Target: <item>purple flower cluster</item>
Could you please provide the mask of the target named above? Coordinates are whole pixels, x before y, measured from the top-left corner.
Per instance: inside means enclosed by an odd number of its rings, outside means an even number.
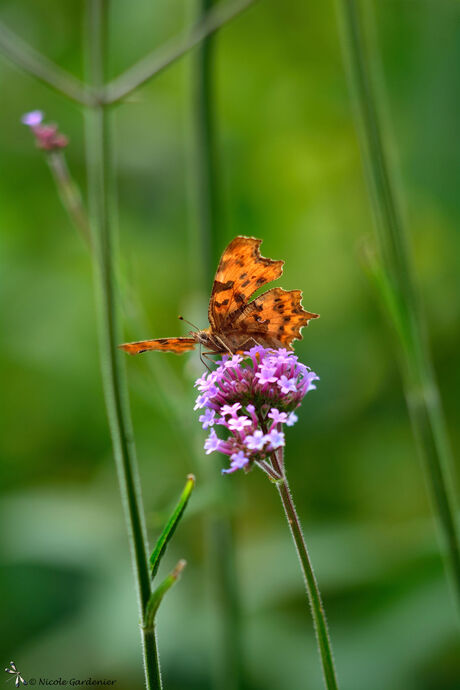
[[[68,143],[68,138],[59,132],[57,125],[47,125],[43,124],[44,113],[38,109],[25,114],[21,117],[21,122],[30,128],[33,133],[34,133],[37,147],[46,151],[55,151],[66,147]]]
[[[248,472],[254,463],[264,461],[274,451],[285,445],[283,425],[293,426],[298,418],[294,411],[299,405],[307,392],[316,388],[313,382],[319,378],[306,366],[301,363],[293,352],[283,349],[274,350],[256,346],[242,354],[226,355],[217,363],[217,368],[198,379],[195,384],[199,391],[194,410],[204,409],[199,419],[204,429],[210,429],[210,434],[206,440],[204,447],[207,454],[217,451],[230,456],[230,467],[221,471],[228,474],[242,468]],[[222,426],[230,432],[226,439],[220,439],[213,426]]]

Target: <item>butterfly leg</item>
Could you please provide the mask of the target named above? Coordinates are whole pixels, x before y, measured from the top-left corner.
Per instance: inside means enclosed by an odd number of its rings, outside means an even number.
[[[220,343],[220,344],[224,349],[223,351],[227,353],[231,356],[233,355],[233,352],[219,336],[215,334],[213,334],[213,338]]]
[[[261,344],[252,336],[248,338],[239,345],[239,351],[241,351],[243,350],[243,346],[247,344],[252,342],[254,345],[255,346],[261,346]]]
[[[207,363],[204,359],[205,356],[209,354],[208,352],[204,352],[203,353],[201,344],[200,342],[200,346],[199,355],[200,359],[203,365],[207,368],[208,372],[211,372],[211,370]]]

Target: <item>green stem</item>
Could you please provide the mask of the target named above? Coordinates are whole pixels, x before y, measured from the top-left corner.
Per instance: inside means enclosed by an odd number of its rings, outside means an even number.
[[[446,558],[458,601],[460,604],[460,555],[453,482],[450,476],[451,454],[441,402],[429,351],[424,320],[422,315],[416,283],[413,273],[409,246],[384,143],[384,135],[370,62],[371,58],[366,42],[358,0],[339,0],[342,20],[343,42],[350,81],[356,103],[357,126],[368,183],[370,189],[383,268],[394,295],[393,304],[397,308],[388,313],[395,321],[395,331],[399,339],[400,366],[413,429],[425,470],[434,508],[438,516],[442,534],[447,545]]]
[[[197,51],[194,67],[194,114],[195,136],[194,177],[199,215],[198,230],[199,235],[192,243],[191,250],[197,253],[199,261],[195,262],[197,275],[192,277],[206,292],[210,289],[219,257],[224,245],[222,234],[219,195],[216,134],[215,129],[214,63],[215,37],[208,36],[204,38]],[[242,637],[238,585],[234,554],[234,529],[231,515],[213,507],[207,516],[205,522],[209,579],[215,617],[216,634],[211,653],[213,677],[213,686],[221,690],[237,690],[243,686],[243,641]],[[233,491],[230,486],[225,486],[216,467],[210,466],[206,457],[206,478],[209,489],[218,499],[215,505],[232,503],[224,493]],[[209,17],[222,7],[214,6],[214,0],[199,0],[199,14],[198,27],[203,26]],[[227,5],[236,7],[235,3]]]
[[[0,22],[0,51],[14,64],[27,73],[32,75],[58,92],[66,96],[73,101],[83,105],[93,105],[94,97],[84,84],[23,41],[15,34]]]
[[[147,555],[146,538],[136,459],[124,371],[117,346],[118,342],[117,310],[113,263],[114,242],[113,211],[111,203],[113,198],[109,115],[104,105],[97,105],[87,111],[87,154],[90,216],[92,225],[95,251],[94,267],[98,312],[100,348],[104,393],[121,496],[123,504],[138,597],[143,644],[146,685],[149,690],[158,690],[162,687],[155,635],[144,630],[145,614],[151,592]],[[107,0],[88,0],[88,69],[90,81],[97,89],[102,89],[104,83],[107,40]]]
[[[214,41],[209,37],[203,40],[197,51],[195,67],[196,71],[195,111],[196,117],[196,142],[195,146],[197,195],[199,211],[201,240],[200,244],[205,268],[206,279],[212,280],[212,274],[217,264],[223,245],[220,237],[219,218],[218,179],[217,153],[215,143],[213,81],[213,65]],[[214,0],[199,0],[201,17],[211,10]]]
[[[283,466],[283,462],[278,460],[276,453],[272,453],[272,466],[280,478],[275,484],[278,490],[296,548],[305,584],[313,618],[316,636],[323,670],[325,685],[328,690],[338,690],[332,651],[325,612],[319,589],[307,549],[299,518],[297,514]]]
[[[64,153],[61,151],[53,151],[47,155],[47,161],[50,168],[62,203],[76,229],[90,248],[92,243],[90,226],[85,208],[84,208],[79,188],[74,181],[70,174]]]
[[[235,0],[228,2],[220,2],[219,5],[209,11],[192,31],[187,30],[181,35],[153,51],[108,84],[105,94],[104,101],[108,104],[114,104],[124,99],[135,90],[155,76],[164,69],[182,57],[204,39],[218,30],[253,4],[257,0]]]

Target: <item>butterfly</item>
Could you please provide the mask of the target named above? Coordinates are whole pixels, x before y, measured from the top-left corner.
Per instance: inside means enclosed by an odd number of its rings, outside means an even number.
[[[226,248],[220,260],[215,277],[208,308],[209,328],[190,332],[187,337],[162,338],[126,343],[118,346],[131,355],[153,350],[180,354],[194,349],[198,343],[209,349],[205,354],[218,353],[236,353],[257,345],[276,349],[281,348],[292,349],[292,340],[302,339],[301,330],[311,319],[318,318],[318,314],[306,311],[301,307],[302,293],[299,289],[287,291],[278,287],[270,289],[251,301],[252,295],[262,286],[279,278],[282,274],[284,261],[262,257],[259,250],[262,240],[251,237],[237,236]]]

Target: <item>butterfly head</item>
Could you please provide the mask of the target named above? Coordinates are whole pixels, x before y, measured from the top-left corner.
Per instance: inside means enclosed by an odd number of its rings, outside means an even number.
[[[189,331],[188,335],[192,338],[198,343],[213,350],[215,349],[215,341],[212,336],[210,328],[206,329],[200,329],[182,316],[178,316],[179,320],[183,321],[188,324],[192,326],[195,330]]]
[[[195,341],[209,350],[213,352],[223,352],[227,351],[227,349],[221,340],[212,333],[210,328],[201,330],[192,331],[188,334],[195,339]]]
[[[197,343],[205,346],[209,346],[212,341],[210,334],[209,329],[204,329],[202,330],[190,331],[189,335],[195,339]]]

